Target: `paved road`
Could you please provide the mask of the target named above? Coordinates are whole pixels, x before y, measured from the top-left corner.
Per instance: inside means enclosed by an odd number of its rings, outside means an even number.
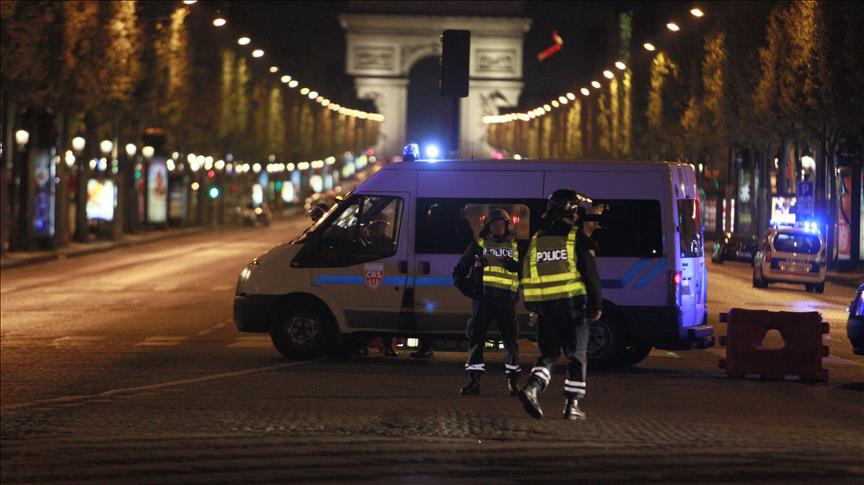
[[[806,294],[802,288],[780,285],[763,290],[750,288],[749,266],[732,263],[710,267],[711,321],[716,324],[718,312],[734,306],[801,311],[817,308],[831,325],[831,356],[823,362],[832,374],[828,384],[728,379],[715,365],[723,349],[683,352],[655,351],[636,368],[592,372],[585,407],[590,420],[573,424],[556,419],[561,407],[562,367],[542,400],[549,419],[532,421],[504,389],[502,354],[493,353],[481,397],[458,397],[464,354],[437,352],[434,361],[413,361],[404,350],[396,360],[379,356],[307,362],[283,361],[265,336],[238,334],[229,318],[236,273],[250,258],[298,233],[305,221],[294,219],[263,229],[218,232],[0,272],[0,367],[2,482],[252,483],[281,481],[414,483],[619,482],[674,483],[749,481],[763,483],[860,482],[864,473],[864,359],[852,356],[843,328],[852,289],[828,285],[825,295]],[[523,341],[523,364],[537,355],[535,346]]]

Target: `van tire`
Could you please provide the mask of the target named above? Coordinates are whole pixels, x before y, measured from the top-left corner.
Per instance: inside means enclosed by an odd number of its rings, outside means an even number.
[[[632,366],[638,364],[647,357],[653,348],[653,345],[637,341],[629,346],[622,352],[620,362],[621,366]]]
[[[589,339],[587,352],[589,365],[602,368],[620,366],[623,362],[626,334],[624,325],[613,315],[604,313],[599,321],[589,321]]]
[[[821,283],[814,285],[813,286],[815,293],[821,294],[824,293],[825,285],[824,281],[823,283]]]
[[[314,359],[334,348],[338,345],[339,333],[329,313],[305,302],[301,303],[295,301],[284,304],[277,319],[270,328],[271,339],[276,349],[288,359],[307,360]]]

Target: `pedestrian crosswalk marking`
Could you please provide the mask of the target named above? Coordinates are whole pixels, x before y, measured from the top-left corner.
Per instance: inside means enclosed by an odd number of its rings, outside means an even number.
[[[183,341],[188,339],[188,336],[156,336],[152,337],[148,337],[142,342],[137,343],[136,345],[141,346],[177,346]]]
[[[253,336],[246,336],[240,337],[233,343],[228,346],[230,348],[270,348],[272,345],[270,338],[266,335],[257,335]]]
[[[56,345],[88,345],[96,343],[105,339],[105,336],[67,336],[55,339],[51,342]]]

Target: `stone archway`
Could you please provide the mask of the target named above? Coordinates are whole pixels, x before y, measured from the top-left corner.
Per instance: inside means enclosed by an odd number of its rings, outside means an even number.
[[[486,141],[486,129],[482,121],[482,116],[498,114],[499,107],[516,106],[523,87],[522,72],[523,38],[530,26],[530,19],[514,17],[477,17],[346,14],[340,16],[340,24],[346,31],[347,53],[346,72],[354,77],[358,98],[372,100],[384,118],[380,128],[380,136],[376,151],[388,157],[399,155],[404,144],[407,107],[408,74],[415,63],[428,56],[441,56],[440,34],[446,29],[459,29],[470,30],[472,34],[470,67],[469,96],[460,101],[460,153],[462,157],[487,158],[491,148]]]

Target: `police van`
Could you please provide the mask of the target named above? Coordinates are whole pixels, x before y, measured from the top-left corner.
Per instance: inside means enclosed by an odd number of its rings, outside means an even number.
[[[602,224],[591,236],[598,242],[597,263],[603,286],[604,309],[602,320],[591,323],[589,360],[606,365],[632,365],[644,359],[652,347],[678,350],[713,346],[713,329],[707,322],[707,276],[704,262],[702,222],[693,167],[683,163],[513,160],[453,160],[392,163],[373,175],[294,240],[273,248],[242,268],[236,288],[234,319],[241,332],[269,333],[277,350],[290,358],[312,358],[323,353],[348,352],[375,334],[463,341],[472,303],[454,287],[451,272],[461,254],[480,231],[485,215],[498,208],[510,213],[516,238],[525,244],[539,228],[548,195],[560,188],[574,188],[605,208]],[[536,331],[522,302],[517,305],[521,337],[533,337]]]

